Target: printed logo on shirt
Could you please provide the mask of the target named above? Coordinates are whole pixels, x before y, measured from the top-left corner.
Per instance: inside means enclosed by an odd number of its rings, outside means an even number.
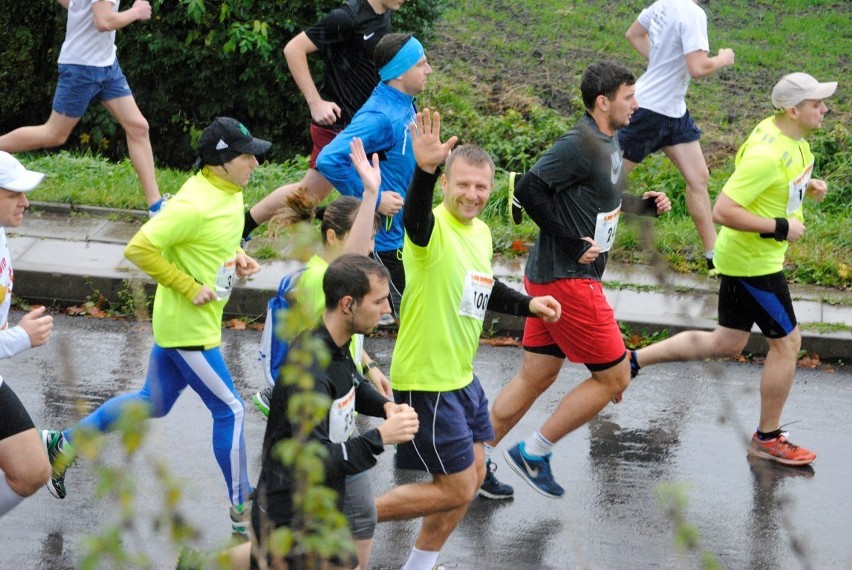
[[[363,40],[366,41],[373,37],[375,34],[375,32],[369,34],[365,34],[363,37]]]
[[[611,175],[611,181],[613,185],[617,183],[621,173],[623,162],[622,156],[620,151],[613,151],[611,154],[611,162],[612,166]]]

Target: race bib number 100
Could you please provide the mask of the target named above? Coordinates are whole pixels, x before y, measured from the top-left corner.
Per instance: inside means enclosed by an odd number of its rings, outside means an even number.
[[[459,309],[459,315],[465,316],[484,321],[487,306],[493,286],[494,281],[493,276],[472,271],[468,271],[465,281],[461,302]]]

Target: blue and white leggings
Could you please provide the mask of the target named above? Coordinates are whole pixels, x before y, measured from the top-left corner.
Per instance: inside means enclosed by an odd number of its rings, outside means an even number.
[[[74,432],[81,429],[108,432],[121,415],[124,407],[131,402],[149,405],[151,418],[164,417],[170,410],[183,390],[189,386],[201,397],[213,416],[213,451],[222,471],[232,506],[244,503],[251,490],[248,476],[244,434],[244,404],[234,386],[233,381],[218,347],[202,351],[164,348],[154,344],[151,354],[145,384],[139,392],[115,396],[63,434],[70,443]]]

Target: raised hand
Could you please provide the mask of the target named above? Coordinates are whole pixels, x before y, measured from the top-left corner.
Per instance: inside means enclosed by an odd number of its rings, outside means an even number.
[[[378,154],[374,153],[372,156],[372,164],[368,159],[365,152],[362,140],[355,136],[350,142],[350,159],[355,169],[358,173],[361,179],[364,189],[364,193],[375,196],[381,184],[381,173]]]
[[[433,113],[426,107],[422,112],[418,112],[415,121],[409,125],[415,158],[418,165],[425,172],[434,173],[439,165],[443,163],[458,140],[458,136],[453,136],[443,144],[440,139],[440,116],[437,111]]]

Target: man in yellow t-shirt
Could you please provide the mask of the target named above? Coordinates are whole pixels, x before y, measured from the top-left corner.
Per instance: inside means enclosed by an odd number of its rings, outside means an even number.
[[[420,427],[413,441],[397,446],[396,467],[424,471],[432,475],[432,482],[400,485],[376,499],[379,522],[423,517],[423,522],[404,570],[432,570],[441,548],[461,519],[486,476],[486,461],[483,443],[493,437],[486,396],[472,368],[486,309],[517,315],[536,316],[555,322],[561,315],[561,306],[552,296],[528,297],[493,278],[490,228],[477,217],[488,202],[493,187],[494,163],[486,151],[474,145],[465,145],[449,153],[458,137],[441,142],[439,117],[424,109],[409,128],[417,168],[407,193],[403,214],[405,233],[403,260],[408,281],[401,305],[400,327],[391,365],[391,382],[397,404],[409,404],[420,417]],[[432,194],[439,177],[443,194],[443,202],[432,209]],[[439,166],[446,160],[445,174],[441,176]]]
[[[739,354],[747,343],[751,327],[756,323],[766,338],[769,346],[760,385],[761,403],[759,423],[748,450],[751,455],[790,465],[807,465],[815,459],[815,453],[791,443],[781,428],[781,414],[792,385],[801,338],[783,269],[784,256],[789,243],[800,239],[804,233],[802,202],[806,195],[820,202],[828,191],[825,181],[812,178],[814,159],[805,138],[820,126],[827,109],[822,100],[834,94],[837,82],[821,83],[806,73],[792,73],[782,78],[772,90],[772,103],[778,112],[757,125],[737,153],[735,170],[718,197],[713,210],[714,220],[723,226],[716,243],[715,263],[721,277],[718,308],[719,324],[713,332],[688,331],[632,353],[633,369],[659,362],[691,360]]]

